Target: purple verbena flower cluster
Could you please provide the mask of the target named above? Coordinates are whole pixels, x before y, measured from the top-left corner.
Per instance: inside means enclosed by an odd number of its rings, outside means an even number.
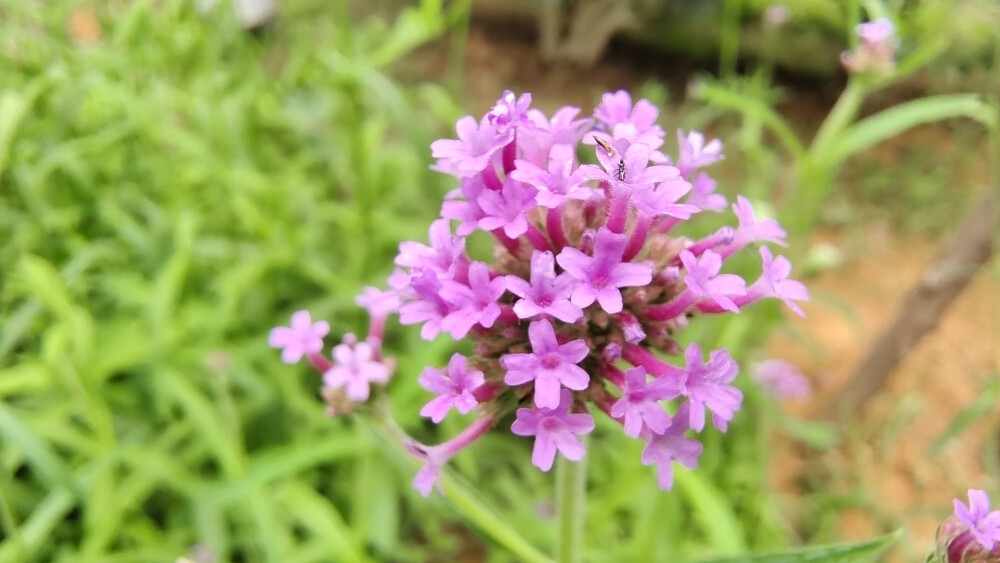
[[[271,344],[284,347],[286,362],[305,354],[324,375],[325,394],[333,412],[348,410],[346,403],[367,399],[371,384],[385,385],[391,371],[380,351],[386,316],[397,311],[401,325],[419,325],[421,337],[430,340],[442,333],[473,343],[471,355],[454,354],[445,369],[427,368],[417,381],[434,395],[420,414],[438,423],[453,409],[462,415],[476,410],[476,420],[454,439],[435,447],[409,441],[406,448],[425,462],[413,485],[426,495],[436,486],[442,464],[514,410],[513,434],[534,437],[532,464],[549,471],[557,453],[572,461],[586,454],[582,437],[596,426],[588,404],[622,424],[625,434],[645,441],[642,463],[657,466],[661,489],[673,486],[672,461],[694,468],[703,447],[688,431],[703,431],[709,412],[712,424],[723,432],[741,405],[743,395],[732,383],[739,369],[726,349],[709,351],[707,360],[697,343],[682,349],[677,336],[697,314],[736,313],[757,299],[777,298],[801,315],[797,302],[809,299],[805,286],[789,278],[790,262],[761,246],[762,275],[752,283],[722,270],[725,259],[759,241],[784,245],[785,233],[773,219],[756,217],[750,201],[740,196],[732,207],[739,224],[694,241],[676,232],[681,224],[700,212],[726,210],[726,198],[714,192],[715,182],[702,169],[722,159],[722,143],[695,132],[678,131],[679,155],[675,160],[660,151],[666,133],[657,125],[658,109],[646,99],[634,103],[626,91],[606,94],[591,118],[581,118],[579,108],[563,107],[550,118],[531,106],[531,97],[507,92],[483,118],[463,117],[456,126],[458,139],[440,139],[431,145],[435,169],[455,177],[459,186],[445,197],[440,218],[430,225],[428,242],[402,242],[386,292],[368,288],[358,302],[372,313],[372,331],[363,343],[351,337],[334,349],[334,363],[322,358],[313,338],[328,327],[309,324],[308,314],[296,318],[291,329],[277,328]],[[466,252],[466,238],[479,230],[490,234],[497,242],[490,261],[477,260]],[[577,152],[592,153],[597,163],[580,163]],[[680,366],[665,360],[662,355],[684,356]]]
[[[991,510],[991,504],[987,493],[981,490],[968,489],[969,506],[956,499],[954,501],[954,516],[946,521],[938,530],[938,560],[944,563],[966,563],[996,561],[1000,560],[1000,510]]]
[[[859,24],[856,28],[856,33],[861,42],[852,50],[842,53],[841,61],[846,70],[852,73],[861,74],[890,74],[895,68],[895,56],[899,43],[893,22],[885,18]]]

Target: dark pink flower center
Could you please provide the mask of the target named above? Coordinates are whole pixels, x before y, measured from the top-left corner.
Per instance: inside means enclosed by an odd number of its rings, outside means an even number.
[[[562,360],[560,356],[554,353],[551,353],[544,356],[541,361],[541,366],[545,369],[552,370],[560,366],[562,362]]]

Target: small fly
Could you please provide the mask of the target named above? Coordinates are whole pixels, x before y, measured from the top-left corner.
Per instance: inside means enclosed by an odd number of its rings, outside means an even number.
[[[618,163],[617,176],[619,181],[624,182],[626,179],[626,166],[624,160],[620,159]]]

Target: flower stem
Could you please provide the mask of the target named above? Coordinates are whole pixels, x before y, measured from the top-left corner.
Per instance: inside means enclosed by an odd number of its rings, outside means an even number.
[[[586,456],[578,462],[572,462],[560,456],[557,461],[556,474],[556,496],[558,523],[558,533],[556,545],[556,562],[561,563],[583,563],[584,528],[586,509]]]

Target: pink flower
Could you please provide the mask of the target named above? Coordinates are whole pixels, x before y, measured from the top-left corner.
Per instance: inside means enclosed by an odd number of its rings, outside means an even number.
[[[443,283],[439,295],[451,305],[451,310],[441,323],[442,330],[448,331],[456,340],[466,336],[473,326],[478,325],[489,329],[500,315],[501,310],[496,301],[504,294],[506,286],[504,278],[500,277],[491,278],[488,268],[483,262],[475,262],[469,267],[467,284],[449,280]]]
[[[632,437],[638,437],[644,427],[657,434],[663,434],[671,424],[671,419],[659,402],[672,399],[678,396],[678,392],[664,384],[666,380],[660,379],[648,383],[646,369],[642,366],[629,369],[625,374],[625,386],[622,391],[622,396],[612,407],[610,412],[611,416],[623,418],[625,434]]]
[[[377,383],[384,384],[388,382],[391,371],[390,366],[385,363],[374,358],[374,350],[368,342],[358,342],[352,345],[346,344],[341,344],[333,348],[334,364],[323,375],[323,381],[325,386],[331,389],[345,388],[347,398],[354,401],[364,401],[368,399],[370,392],[370,383]]]
[[[566,247],[557,257],[557,261],[569,275],[579,282],[573,291],[571,301],[579,307],[586,307],[597,301],[605,311],[612,314],[620,312],[623,306],[620,288],[645,285],[652,280],[652,268],[649,264],[623,263],[622,258],[627,239],[626,235],[613,233],[606,228],[601,228],[597,233],[593,256],[588,256],[576,248]]]
[[[657,465],[657,470],[659,487],[663,490],[671,490],[673,483],[673,461],[677,461],[689,469],[694,469],[703,448],[702,444],[696,440],[687,437],[683,434],[690,428],[687,423],[689,404],[685,402],[672,419],[672,424],[662,433],[647,432],[646,438],[647,444],[642,453],[641,461],[645,465]]]
[[[282,349],[282,361],[291,364],[296,363],[306,354],[318,354],[323,349],[323,337],[329,333],[330,327],[326,321],[312,322],[310,312],[303,310],[292,314],[290,327],[276,327],[271,330],[269,337],[269,346]]]
[[[472,393],[476,388],[484,384],[484,376],[482,371],[468,371],[467,366],[467,359],[459,354],[453,354],[447,368],[446,372],[432,367],[427,367],[419,377],[418,381],[422,387],[439,395],[423,406],[419,415],[430,418],[435,424],[441,422],[452,407],[462,414],[468,414],[479,402]]]
[[[740,309],[730,297],[744,295],[746,292],[745,281],[737,275],[731,274],[719,274],[722,264],[722,257],[710,250],[705,250],[700,258],[696,258],[689,250],[683,250],[678,254],[685,270],[684,280],[690,292],[696,296],[712,300],[720,306],[729,311],[736,312]]]
[[[562,345],[558,343],[555,332],[549,320],[534,321],[529,325],[528,332],[533,352],[526,354],[509,354],[502,357],[500,361],[501,365],[506,371],[504,382],[509,385],[520,385],[531,381],[535,382],[534,401],[537,407],[556,408],[560,395],[560,385],[575,390],[584,390],[589,383],[589,374],[577,365],[590,352],[584,340],[575,340]]]
[[[782,255],[774,259],[768,247],[761,247],[760,251],[763,261],[763,270],[760,279],[748,289],[748,294],[755,296],[776,298],[781,300],[794,312],[801,317],[805,317],[805,313],[794,301],[809,301],[809,294],[807,288],[800,282],[788,278],[791,272],[791,263]]]
[[[356,298],[356,304],[366,309],[372,317],[384,317],[398,310],[400,303],[400,298],[394,291],[383,291],[370,286],[364,288],[362,294]]]
[[[432,156],[439,160],[432,168],[460,178],[476,175],[486,169],[493,155],[513,138],[513,130],[500,131],[486,116],[478,124],[473,117],[468,116],[459,120],[455,128],[460,140],[440,139],[431,144]]]
[[[958,498],[953,500],[955,517],[962,523],[967,526],[975,539],[984,549],[992,550],[996,542],[1000,541],[1000,511],[990,511],[990,500],[987,494],[982,490],[968,489],[969,506],[965,506]]]
[[[548,160],[548,167],[545,171],[528,160],[515,160],[516,169],[511,172],[510,177],[537,188],[536,200],[538,205],[547,208],[558,208],[568,199],[585,200],[592,196],[593,190],[584,184],[586,180],[580,169],[575,166],[575,154],[572,145],[558,144],[552,146]]]
[[[797,367],[787,362],[776,359],[770,359],[755,364],[751,370],[752,378],[768,393],[777,399],[803,399],[809,397],[812,392],[810,382]]]
[[[723,145],[718,139],[714,139],[706,144],[704,135],[700,132],[693,130],[686,135],[679,128],[677,134],[680,151],[676,166],[684,177],[689,177],[698,169],[710,165],[723,159],[722,155]]]
[[[546,314],[565,322],[571,323],[583,316],[583,311],[569,300],[575,283],[566,273],[555,276],[555,260],[551,252],[535,250],[531,259],[530,283],[519,277],[511,275],[506,277],[507,289],[521,298],[514,305],[513,310],[519,318],[524,319]]]
[[[739,367],[732,359],[726,349],[712,351],[708,362],[703,364],[701,348],[695,343],[691,343],[685,353],[687,364],[687,370],[681,393],[687,397],[690,405],[690,427],[697,431],[701,431],[705,423],[704,409],[708,408],[713,414],[713,423],[716,428],[725,431],[728,422],[742,403],[742,393],[730,384],[737,375]]]
[[[587,413],[569,414],[572,399],[569,390],[564,390],[559,393],[557,404],[552,408],[541,408],[535,409],[521,408],[516,411],[516,419],[511,428],[513,433],[520,436],[536,436],[532,454],[532,464],[544,471],[551,469],[557,451],[570,461],[580,461],[586,453],[584,445],[578,436],[591,432],[594,427],[593,418]]]

